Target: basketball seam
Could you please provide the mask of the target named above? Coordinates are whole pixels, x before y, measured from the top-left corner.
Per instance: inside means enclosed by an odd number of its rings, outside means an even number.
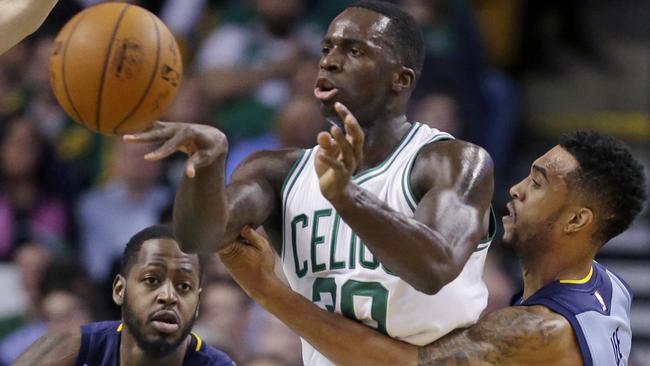
[[[101,76],[97,99],[96,120],[96,125],[97,131],[101,131],[100,130],[101,104],[102,100],[103,89],[104,85],[109,62],[112,51],[115,38],[125,14],[128,9],[130,5],[127,4],[121,11],[109,41],[107,53],[104,62],[103,70]]]
[[[143,94],[138,102],[130,112],[113,128],[112,132],[116,134],[119,128],[130,118],[134,115],[137,110],[141,107],[149,92],[151,88],[158,73],[159,64],[160,60],[160,42],[160,31],[157,23],[153,15],[149,14],[149,15],[153,22],[156,32],[157,42],[156,59],[152,74],[148,84]]]
[[[66,68],[66,62],[67,50],[71,39],[74,33],[78,27],[81,23],[83,19],[88,13],[86,12],[80,16],[79,21],[74,25],[69,34],[66,40],[63,48],[63,52],[61,62],[61,75],[63,82],[64,91],[69,103],[72,108],[75,115],[79,118],[79,122],[83,122],[84,120],[79,112],[75,106],[71,96],[69,90],[67,83],[65,70]]]

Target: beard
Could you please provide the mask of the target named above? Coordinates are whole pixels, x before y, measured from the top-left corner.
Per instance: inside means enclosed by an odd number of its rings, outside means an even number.
[[[142,330],[145,326],[137,317],[135,313],[131,308],[128,301],[128,297],[125,291],[122,309],[122,318],[124,323],[129,330],[136,342],[139,348],[150,358],[161,358],[174,352],[188,336],[192,329],[196,320],[196,316],[193,316],[189,322],[182,328],[180,336],[176,339],[167,339],[163,337],[153,341],[147,340]]]
[[[562,210],[558,210],[541,223],[533,225],[528,223],[530,230],[523,235],[521,235],[521,231],[513,230],[509,239],[507,240],[503,240],[503,245],[508,249],[513,250],[518,257],[523,260],[533,258],[540,254],[544,251],[549,240],[554,225],[557,221],[562,213]]]

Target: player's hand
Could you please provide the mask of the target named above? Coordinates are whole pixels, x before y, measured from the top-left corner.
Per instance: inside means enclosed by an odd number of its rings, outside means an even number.
[[[345,133],[338,127],[332,127],[330,132],[320,132],[317,138],[319,149],[315,162],[315,166],[318,177],[321,192],[326,199],[333,203],[348,198],[348,189],[351,178],[361,163],[363,156],[364,134],[356,118],[343,104],[336,102],[335,108],[344,124]]]
[[[248,225],[240,231],[240,237],[230,244],[218,251],[221,260],[237,283],[252,297],[257,299],[257,296],[262,292],[270,289],[270,283],[281,283],[274,272],[275,262],[275,254],[268,241]]]
[[[138,143],[162,143],[160,147],[144,156],[148,160],[158,160],[163,159],[177,151],[185,152],[189,157],[185,165],[186,175],[191,178],[195,176],[198,169],[211,165],[218,158],[227,156],[228,142],[226,137],[220,130],[207,125],[176,122],[158,122],[154,123],[153,127],[147,131],[123,136],[124,141]]]

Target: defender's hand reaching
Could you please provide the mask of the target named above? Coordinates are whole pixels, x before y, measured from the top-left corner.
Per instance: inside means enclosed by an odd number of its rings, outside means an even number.
[[[246,226],[240,232],[240,237],[236,240],[219,251],[218,252],[221,260],[237,283],[253,298],[257,300],[262,300],[263,291],[271,291],[272,284],[281,286],[281,282],[274,272],[275,260],[275,254],[267,240],[250,227]]]
[[[189,155],[186,165],[186,175],[190,178],[194,178],[197,169],[208,166],[214,162],[217,158],[226,156],[228,149],[227,137],[219,130],[211,126],[198,124],[175,122],[158,122],[154,123],[152,129],[144,132],[124,136],[124,141],[138,143],[163,143],[160,147],[144,156],[148,160],[158,160],[163,159],[177,151],[181,151]]]
[[[345,133],[338,127],[332,127],[330,132],[320,132],[317,138],[319,149],[315,162],[316,171],[319,178],[320,190],[324,197],[333,203],[347,198],[350,179],[360,165],[363,158],[364,134],[356,118],[343,104],[336,102],[335,108],[344,124]]]

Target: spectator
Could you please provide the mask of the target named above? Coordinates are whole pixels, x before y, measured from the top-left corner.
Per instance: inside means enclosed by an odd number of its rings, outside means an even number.
[[[127,144],[116,139],[111,153],[109,163],[105,168],[113,174],[107,183],[83,194],[76,209],[76,214],[79,225],[81,252],[81,256],[92,279],[100,283],[112,280],[111,265],[121,254],[125,244],[131,236],[142,228],[156,224],[161,212],[170,202],[172,197],[168,188],[159,182],[162,167],[160,162],[150,162],[142,159],[152,146]]]

